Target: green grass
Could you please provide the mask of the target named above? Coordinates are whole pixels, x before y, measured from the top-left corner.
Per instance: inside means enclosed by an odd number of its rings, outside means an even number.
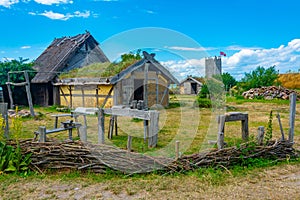
[[[289,104],[289,100],[275,99],[271,100],[259,99],[248,99],[233,97],[227,96],[226,99],[226,103],[234,103],[239,104],[248,103],[246,102],[251,103],[270,103],[282,105],[286,105]]]

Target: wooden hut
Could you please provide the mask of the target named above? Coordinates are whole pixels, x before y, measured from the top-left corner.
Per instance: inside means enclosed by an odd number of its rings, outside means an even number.
[[[144,58],[130,66],[118,74],[111,78],[110,82],[114,87],[113,101],[114,105],[124,105],[129,106],[133,100],[143,100],[146,107],[150,107],[155,104],[160,104],[164,106],[168,106],[169,102],[169,88],[170,84],[178,84],[177,79],[163,66],[156,60],[154,58],[155,54],[149,54],[144,51],[143,54]]]
[[[53,82],[56,82],[57,76],[62,72],[66,72],[73,69],[82,67],[93,63],[100,62],[109,62],[108,58],[105,55],[98,45],[100,45],[89,32],[85,32],[87,33],[77,35],[73,37],[65,37],[59,38],[54,40],[46,50],[38,57],[34,63],[34,67],[38,72],[35,77],[31,80],[33,94],[34,104],[45,106],[56,104],[59,104],[59,100],[60,102],[58,87],[53,87]]]
[[[60,104],[71,107],[83,107],[81,106],[92,107],[101,106],[110,107],[113,105],[117,105],[130,106],[133,100],[137,101],[142,100],[148,108],[155,104],[160,104],[167,107],[169,103],[169,88],[170,84],[178,84],[177,79],[164,67],[156,60],[154,58],[154,54],[148,54],[147,52],[143,52],[144,58],[138,61],[119,73],[112,77],[100,78],[76,78],[60,80],[60,81],[54,84],[60,92]]]
[[[203,84],[198,80],[197,79],[190,76],[186,78],[182,81],[181,80],[180,87],[180,94],[187,94],[189,95],[194,94],[198,94],[201,89],[201,88]]]

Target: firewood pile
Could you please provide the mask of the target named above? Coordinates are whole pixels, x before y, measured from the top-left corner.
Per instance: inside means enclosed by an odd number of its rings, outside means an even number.
[[[88,170],[97,173],[105,173],[108,169],[121,172],[126,174],[145,173],[156,171],[161,171],[164,173],[181,172],[195,169],[203,167],[229,167],[235,165],[245,165],[248,159],[263,158],[268,158],[276,160],[283,160],[299,156],[299,153],[293,148],[291,143],[285,141],[275,142],[266,146],[257,146],[250,142],[243,144],[238,147],[232,147],[219,150],[214,150],[191,155],[183,156],[177,160],[166,158],[151,157],[137,153],[131,152],[107,145],[84,144],[78,141],[61,143],[53,142],[39,143],[28,140],[24,140],[19,143],[23,154],[30,153],[32,161],[30,165],[31,169],[36,171],[43,172],[48,169],[73,169],[83,171]],[[16,145],[14,142],[9,145]]]
[[[244,98],[248,99],[263,98],[267,100],[277,99],[281,99],[288,100],[291,93],[297,93],[297,97],[298,95],[300,97],[299,93],[295,92],[297,91],[287,89],[283,87],[271,86],[268,87],[254,88],[244,92],[243,93]]]

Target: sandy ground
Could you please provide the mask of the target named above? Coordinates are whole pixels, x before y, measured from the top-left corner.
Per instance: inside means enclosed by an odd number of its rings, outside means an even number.
[[[1,183],[1,191],[0,199],[98,199],[169,199],[300,199],[300,163],[292,165],[288,164],[252,171],[245,175],[237,177],[230,176],[220,184],[212,183],[201,180],[193,175],[180,175],[175,177],[171,176],[159,177],[155,179],[144,178],[124,178],[108,180],[98,182],[89,180],[85,177],[80,177],[68,180],[43,178],[21,178],[16,182],[10,182],[8,186]]]

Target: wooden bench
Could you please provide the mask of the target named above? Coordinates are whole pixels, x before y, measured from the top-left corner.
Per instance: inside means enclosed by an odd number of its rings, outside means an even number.
[[[73,120],[68,120],[64,122],[61,122],[61,127],[59,128],[49,129],[47,130],[45,126],[40,126],[38,131],[35,131],[34,133],[35,135],[34,140],[36,140],[39,134],[39,137],[40,135],[39,142],[46,142],[46,135],[58,132],[65,131],[67,130],[68,131],[68,135],[70,140],[73,140],[72,135],[72,131],[74,128],[78,128],[82,125],[81,124],[77,122],[73,122]]]

